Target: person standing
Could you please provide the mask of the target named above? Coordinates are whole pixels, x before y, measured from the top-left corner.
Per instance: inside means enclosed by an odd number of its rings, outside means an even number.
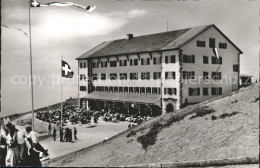
[[[25,127],[26,131],[28,134],[26,138],[26,139],[29,143],[30,146],[28,150],[30,154],[30,157],[31,165],[26,165],[28,166],[37,167],[41,167],[42,165],[41,166],[40,156],[40,152],[42,152],[45,157],[49,156],[48,151],[43,148],[39,142],[39,134],[33,130],[32,129],[32,125],[30,124],[26,124]]]
[[[48,130],[49,131],[48,134],[50,137],[51,133],[51,123],[49,121]]]
[[[56,128],[54,127],[53,132],[53,136],[55,142],[56,140]]]
[[[60,128],[60,142],[63,142],[63,128]]]
[[[0,129],[0,167],[5,167],[5,162],[7,151],[7,145],[6,141],[7,131],[5,128],[5,126],[1,126],[3,127]]]
[[[20,146],[21,144],[21,147],[24,143],[20,141],[23,141],[23,139],[18,139],[18,131],[12,123],[8,123],[7,125],[6,123],[6,127],[8,131],[8,134],[6,138],[7,148],[7,153],[5,161],[6,166],[9,167],[14,167],[18,166],[20,160],[20,156],[22,156],[20,152],[21,151]],[[23,150],[22,151],[23,153]]]
[[[77,130],[75,126],[74,129],[74,140],[75,140],[79,139],[77,137]]]

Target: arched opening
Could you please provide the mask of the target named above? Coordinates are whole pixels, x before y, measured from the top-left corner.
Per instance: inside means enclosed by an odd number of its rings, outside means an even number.
[[[173,112],[174,110],[174,108],[172,104],[170,102],[168,105],[167,103],[166,109],[166,113]]]

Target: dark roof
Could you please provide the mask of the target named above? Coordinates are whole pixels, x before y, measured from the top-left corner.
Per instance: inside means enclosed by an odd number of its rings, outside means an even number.
[[[242,53],[242,51],[229,40],[215,25],[205,25],[207,26],[202,26],[172,31],[154,34],[139,36],[133,38],[129,40],[125,38],[126,39],[121,39],[117,40],[104,42],[92,49],[85,53],[81,56],[76,59],[92,58],[97,57],[111,56],[127,54],[136,53],[147,52],[167,50],[173,49],[177,49],[183,46],[203,32],[212,26],[213,26],[233,45],[237,48],[240,53]]]
[[[151,104],[156,104],[160,103],[161,95],[156,95],[142,94],[124,93],[119,93],[101,92],[94,92],[90,93],[82,98],[84,99],[101,100],[111,101],[120,102],[138,103]]]

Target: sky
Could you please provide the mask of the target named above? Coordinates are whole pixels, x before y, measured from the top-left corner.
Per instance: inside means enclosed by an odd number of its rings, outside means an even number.
[[[90,13],[75,7],[49,7],[31,8],[31,23],[33,70],[33,74],[35,78],[34,91],[34,103],[35,109],[57,103],[61,101],[60,74],[60,62],[61,58],[70,64],[75,74],[73,79],[63,79],[63,100],[78,96],[77,87],[77,74],[78,64],[75,59],[102,42],[118,39],[125,38],[127,33],[131,33],[135,36],[163,32],[167,31],[167,19],[168,21],[168,31],[173,30],[210,24],[214,24],[244,52],[241,56],[241,73],[253,75],[255,80],[259,75],[259,9],[260,3],[256,1],[170,1],[116,0],[69,0],[72,2],[86,6],[91,5],[95,5],[96,9]],[[31,110],[31,96],[29,79],[30,71],[29,39],[23,32],[1,26],[1,48],[2,69],[1,112],[1,116],[29,111]],[[11,27],[22,29],[25,33],[29,34],[29,21],[28,8],[29,0],[1,0],[2,12],[1,10],[2,18],[1,24]],[[50,0],[37,0],[42,3],[54,2]],[[67,2],[62,0],[55,0],[59,2]]]

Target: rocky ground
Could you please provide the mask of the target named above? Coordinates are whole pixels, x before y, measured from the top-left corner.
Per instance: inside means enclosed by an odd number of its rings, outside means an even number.
[[[47,166],[64,166],[68,167],[81,166],[118,166],[137,165],[150,163],[159,164],[163,164],[179,162],[205,160],[222,159],[241,157],[258,157],[259,153],[259,103],[258,84],[246,88],[242,88],[239,92],[234,92],[227,96],[218,98],[185,108],[175,113],[167,114],[144,123],[130,130],[124,132],[106,141],[70,154],[65,155],[54,159],[45,164]],[[226,168],[236,168],[253,167],[257,165],[248,165],[244,166],[226,166]]]

